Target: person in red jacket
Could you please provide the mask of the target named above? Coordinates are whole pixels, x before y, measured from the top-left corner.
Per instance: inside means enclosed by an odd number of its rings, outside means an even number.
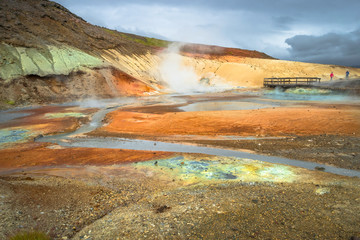
[[[331,80],[332,80],[334,76],[333,72],[331,72],[330,76]]]

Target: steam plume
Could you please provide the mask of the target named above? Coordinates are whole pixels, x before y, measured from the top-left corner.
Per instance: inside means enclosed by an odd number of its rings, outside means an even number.
[[[199,78],[195,72],[193,68],[184,65],[182,61],[182,57],[179,53],[179,49],[183,45],[179,43],[172,43],[162,55],[163,60],[160,66],[160,73],[162,78],[167,84],[169,89],[176,92],[180,93],[191,92],[199,90],[200,85],[199,84]]]
[[[170,91],[180,93],[208,92],[221,91],[233,88],[233,87],[225,83],[223,79],[217,76],[213,73],[206,73],[207,77],[205,78],[198,76],[194,69],[191,66],[185,65],[183,61],[184,59],[179,53],[181,47],[185,45],[181,43],[172,43],[166,50],[162,55],[162,63],[160,64],[159,71],[162,79],[167,85]]]

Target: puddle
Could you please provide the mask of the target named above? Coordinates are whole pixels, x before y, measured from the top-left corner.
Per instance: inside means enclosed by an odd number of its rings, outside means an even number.
[[[260,103],[252,102],[246,102],[222,101],[216,101],[212,102],[199,102],[190,104],[183,107],[179,107],[179,110],[180,109],[187,112],[202,111],[218,111],[237,110],[247,110],[265,108],[269,108],[275,106],[273,105]]]
[[[28,130],[22,129],[1,129],[0,132],[0,145],[4,144],[9,143],[17,142],[23,140],[27,137],[28,137]]]

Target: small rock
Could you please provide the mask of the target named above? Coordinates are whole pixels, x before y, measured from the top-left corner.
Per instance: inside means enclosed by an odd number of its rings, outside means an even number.
[[[161,206],[156,209],[156,213],[162,213],[170,209],[171,209],[171,207],[164,205],[162,206]]]
[[[316,189],[315,193],[318,195],[321,195],[330,193],[330,189],[328,188],[320,188]]]
[[[320,171],[325,171],[325,168],[323,167],[317,166],[316,165],[315,170]]]

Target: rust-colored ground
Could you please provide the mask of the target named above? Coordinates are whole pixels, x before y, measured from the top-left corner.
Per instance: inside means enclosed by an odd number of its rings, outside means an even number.
[[[322,106],[310,107],[300,107],[274,108],[254,110],[230,111],[187,112],[175,112],[159,114],[119,111],[113,112],[107,116],[108,125],[96,131],[94,134],[105,135],[109,133],[113,134],[129,134],[158,136],[181,135],[207,135],[211,136],[222,135],[253,136],[272,136],[305,135],[335,134],[360,136],[360,109],[349,109],[346,107],[334,107]]]
[[[165,157],[172,155],[171,153],[114,149],[88,148],[62,148],[45,143],[35,143],[28,139],[28,143],[16,144],[4,149],[0,149],[0,170],[20,168],[47,166],[70,165],[108,165],[139,161],[145,161]],[[85,109],[62,106],[47,106],[39,108],[21,111],[32,115],[22,118],[16,119],[0,125],[1,128],[21,128],[30,130],[29,138],[34,137],[39,134],[43,135],[70,132],[75,130],[83,123],[88,122],[88,117],[97,109]],[[51,114],[66,113],[71,112],[83,113],[87,117],[74,117],[46,118],[44,114]]]
[[[88,121],[88,117],[78,118],[73,117],[53,118],[49,118],[45,117],[45,114],[51,114],[69,112],[78,112],[87,115],[94,113],[97,109],[88,109],[74,108],[66,106],[47,106],[43,107],[21,111],[21,112],[25,113],[29,113],[32,115],[20,118],[1,124],[0,123],[0,128],[24,128],[29,129],[35,132],[43,134],[43,135],[48,134],[71,132],[77,129],[80,125],[80,124]]]
[[[91,148],[63,148],[55,144],[34,142],[30,140],[26,143],[16,143],[5,149],[0,149],[0,195],[3,200],[1,207],[3,219],[0,223],[0,238],[4,239],[19,231],[38,229],[49,234],[54,239],[113,239],[117,237],[124,239],[170,239],[186,233],[189,238],[219,239],[223,238],[248,239],[254,238],[299,239],[348,239],[359,236],[359,182],[357,178],[340,177],[319,172],[307,172],[301,177],[312,182],[272,183],[230,181],[184,185],[183,181],[170,175],[164,178],[156,172],[141,170],[139,166],[110,166],[117,164],[168,158],[175,153]],[[311,161],[334,164],[353,169],[358,169],[358,156],[360,128],[360,108],[356,105],[301,104],[303,106],[287,104],[283,107],[254,110],[199,112],[181,112],[177,106],[150,106],[134,107],[109,113],[106,119],[109,124],[91,134],[110,135],[146,136],[153,138],[164,136],[174,140],[179,135],[196,139],[196,135],[200,135],[210,144],[239,149],[243,148],[266,154],[270,153],[295,159],[306,158]],[[89,118],[94,110],[84,110],[68,107],[48,107],[31,111],[34,115],[13,121],[0,127],[19,127],[45,134],[53,134],[74,129]],[[216,135],[252,136],[256,135],[281,136],[293,135],[289,138],[237,141],[220,143]],[[45,113],[82,112],[82,117],[44,118]],[[162,171],[160,164],[150,163],[158,172]],[[323,175],[325,179],[306,177],[312,175]],[[327,137],[319,134],[334,134]],[[215,140],[209,142],[211,135]]]
[[[113,70],[112,68],[112,81],[115,87],[117,92],[118,92],[122,95],[130,95],[141,96],[145,94],[146,93],[152,92],[155,90],[150,87],[144,83],[133,77],[124,72],[118,70],[114,68]]]
[[[16,149],[0,149],[0,169],[4,170],[8,169],[21,168],[45,166],[77,165],[108,165],[125,163],[129,162],[144,161],[169,157],[174,153],[159,152],[113,149],[89,148],[55,148],[48,148],[51,144],[41,143],[29,143],[27,144],[17,145]]]

